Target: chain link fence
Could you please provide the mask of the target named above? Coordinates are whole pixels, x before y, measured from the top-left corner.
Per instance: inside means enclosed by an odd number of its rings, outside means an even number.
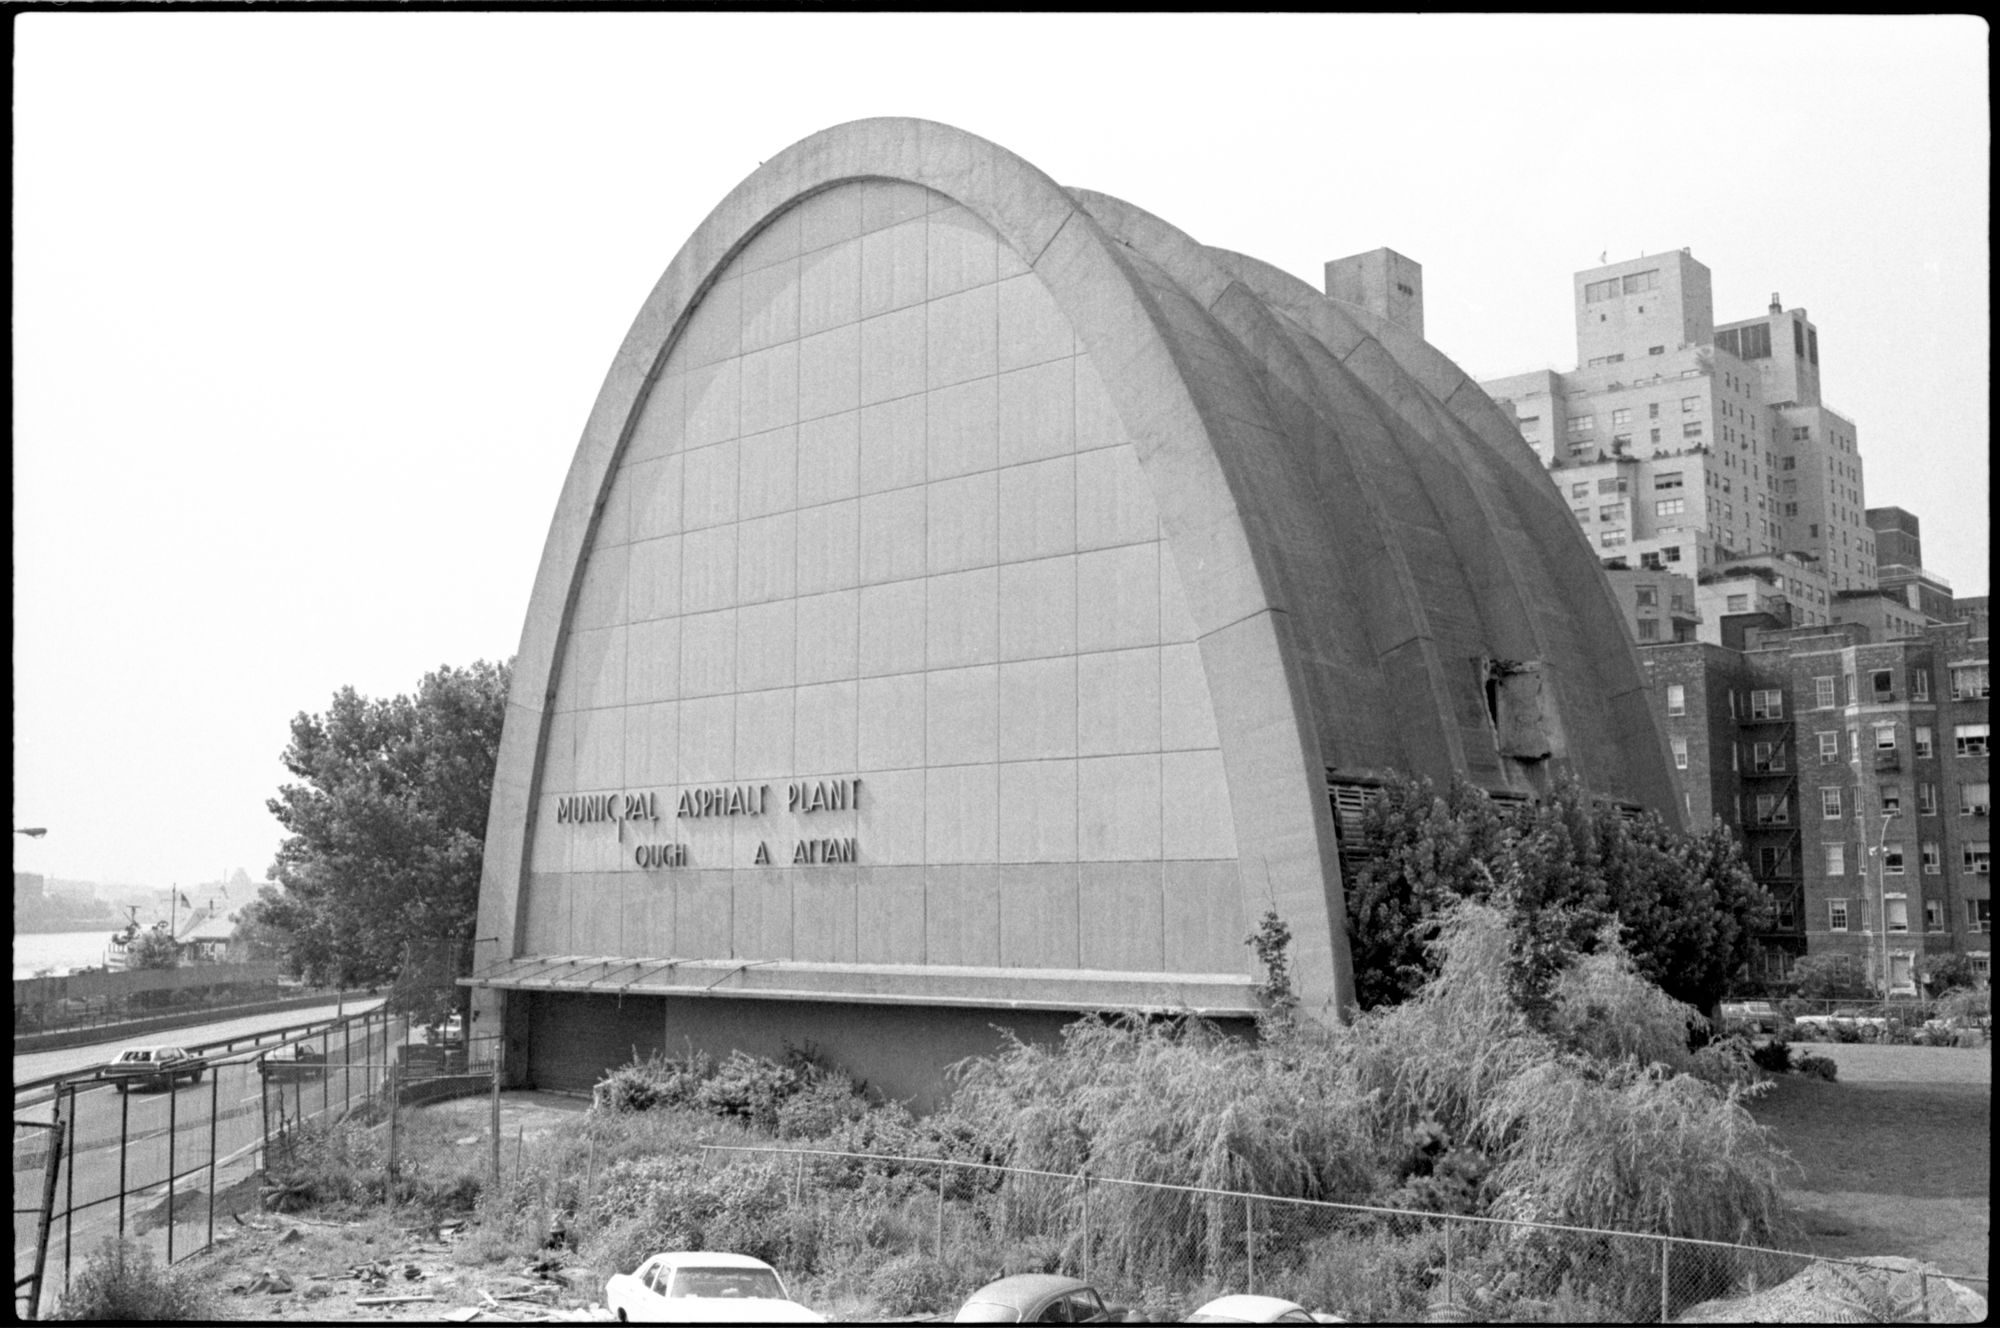
[[[95,1072],[16,1092],[14,1140],[16,1317],[40,1318],[53,1309],[90,1252],[107,1240],[131,1240],[168,1265],[214,1243],[217,1233],[263,1201],[258,1178],[271,1154],[296,1147],[315,1125],[380,1102],[397,1047],[410,1039],[407,1020],[376,1010],[331,1024],[275,1030],[193,1050],[197,1058],[188,1072],[163,1085],[123,1084],[98,1078]]]
[[[982,1281],[1012,1272],[1060,1272],[1087,1280],[1134,1321],[1179,1321],[1216,1296],[1235,1293],[1270,1295],[1354,1321],[1694,1322],[1810,1320],[1965,1322],[1980,1316],[1958,1288],[1986,1295],[1984,1276],[1939,1273],[1911,1260],[1831,1260],[1796,1252],[1544,1223],[1341,1204],[942,1160],[742,1145],[705,1145],[712,1165],[758,1162],[790,1190],[794,1219],[817,1231],[823,1259],[827,1242],[885,1240],[884,1256],[928,1259],[941,1271],[939,1304],[918,1307],[946,1314]],[[855,1221],[848,1197],[864,1191],[879,1212],[888,1193],[895,1220]]]

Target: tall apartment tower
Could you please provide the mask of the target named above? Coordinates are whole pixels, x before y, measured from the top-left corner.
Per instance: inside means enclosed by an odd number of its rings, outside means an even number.
[[[1954,599],[1948,580],[1924,568],[1919,517],[1899,507],[1868,508],[1863,514],[1874,536],[1878,589],[1923,614],[1927,621],[1940,622],[1955,620]]]
[[[1875,563],[1854,424],[1821,402],[1817,331],[1801,309],[1786,310],[1775,296],[1764,316],[1716,327],[1710,271],[1683,249],[1582,270],[1573,276],[1578,367],[1567,373],[1545,370],[1482,382],[1487,393],[1512,406],[1524,437],[1550,467],[1577,519],[1607,566],[1660,569],[1700,578],[1738,559],[1786,557],[1814,574],[1790,578],[1814,602],[1790,604],[1794,623],[1828,622],[1829,592],[1873,588]]]

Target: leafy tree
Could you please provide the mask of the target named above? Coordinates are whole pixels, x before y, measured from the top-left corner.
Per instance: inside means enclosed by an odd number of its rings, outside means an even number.
[[[127,946],[127,970],[158,970],[171,969],[178,966],[180,948],[163,925],[138,931]]]
[[[312,980],[379,985],[399,976],[410,944],[465,943],[472,936],[491,787],[504,717],[512,664],[480,661],[463,668],[444,667],[424,677],[416,693],[377,701],[344,686],[323,715],[296,715],[282,761],[299,782],[285,784],[267,806],[289,833],[268,875],[273,881],[245,911],[245,924],[282,935],[291,968]]]
[[[1435,972],[1425,943],[1446,904],[1459,897],[1505,904],[1513,937],[1512,995],[1531,1017],[1546,1012],[1552,984],[1575,955],[1595,952],[1604,924],[1616,920],[1637,971],[1675,999],[1704,1010],[1714,1006],[1731,974],[1756,957],[1756,933],[1769,925],[1773,904],[1744,867],[1739,845],[1719,822],[1697,835],[1679,835],[1652,814],[1631,821],[1594,803],[1574,781],[1560,782],[1545,801],[1517,807],[1497,803],[1461,780],[1440,795],[1427,780],[1391,780],[1364,818],[1363,835],[1375,852],[1348,884],[1349,925],[1358,999],[1365,1009],[1411,998]]]
[[[1864,999],[1874,995],[1874,988],[1862,963],[1854,956],[1842,954],[1806,955],[1793,965],[1791,976],[1798,996],[1810,1000]]]
[[[1933,997],[1941,997],[1955,990],[1975,990],[1980,986],[1982,979],[1973,966],[1969,957],[1960,952],[1950,952],[1925,960],[1925,983]]]

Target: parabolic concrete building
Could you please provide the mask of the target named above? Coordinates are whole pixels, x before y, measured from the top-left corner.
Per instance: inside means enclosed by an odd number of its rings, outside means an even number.
[[[1344,927],[1341,827],[1385,772],[1467,777],[1497,796],[1532,796],[1565,768],[1603,797],[1676,815],[1665,745],[1604,575],[1538,460],[1488,396],[1408,325],[1340,301],[1251,258],[1207,247],[1124,201],[1059,184],[998,146],[948,126],[902,119],[849,123],[809,137],[769,161],[714,208],[651,292],[609,371],[559,497],[520,644],[490,815],[473,976],[478,1034],[504,1033],[515,1080],[576,1088],[647,1049],[776,1052],[808,1042],[891,1092],[926,1094],[948,1062],[995,1045],[994,1025],[1042,1035],[1084,1010],[1195,1010],[1224,1020],[1254,1015],[1259,972],[1243,939],[1273,908],[1293,931],[1295,977],[1308,1012],[1336,1020],[1353,992]],[[1397,254],[1330,264],[1332,289],[1415,294]]]

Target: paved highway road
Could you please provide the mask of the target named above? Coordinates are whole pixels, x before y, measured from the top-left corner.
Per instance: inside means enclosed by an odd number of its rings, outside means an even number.
[[[13,1083],[18,1084],[61,1073],[89,1071],[107,1063],[126,1045],[177,1045],[191,1047],[250,1036],[259,1032],[332,1020],[342,1007],[330,1004],[320,1007],[286,1010],[213,1022],[90,1045],[14,1056]],[[378,997],[346,1002],[345,1011],[349,1016],[379,1007],[383,1001]]]
[[[365,1097],[407,1035],[406,1021],[376,1017],[304,1039],[326,1057],[324,1071],[310,1077],[265,1083],[257,1069],[257,1050],[213,1053],[200,1082],[122,1093],[106,1082],[83,1085],[64,1104],[74,1103],[57,1193],[58,1224],[50,1255],[59,1270],[64,1236],[72,1238],[78,1259],[106,1235],[120,1229],[165,1246],[169,1174],[181,1177],[172,1194],[176,1257],[206,1242],[211,1184],[217,1192],[248,1176],[266,1124],[317,1115]],[[14,1170],[16,1207],[33,1206],[39,1194],[43,1132],[23,1129],[22,1120],[49,1120],[52,1106],[43,1093],[33,1108],[16,1107]],[[189,1047],[328,1018],[335,1012],[331,1006],[322,1011],[298,1010],[182,1030]],[[110,1052],[102,1046],[16,1059],[16,1081],[37,1077],[22,1061],[83,1056],[82,1071],[104,1063]],[[15,1275],[31,1260],[33,1220],[16,1221]],[[59,1064],[38,1073],[58,1073]]]

